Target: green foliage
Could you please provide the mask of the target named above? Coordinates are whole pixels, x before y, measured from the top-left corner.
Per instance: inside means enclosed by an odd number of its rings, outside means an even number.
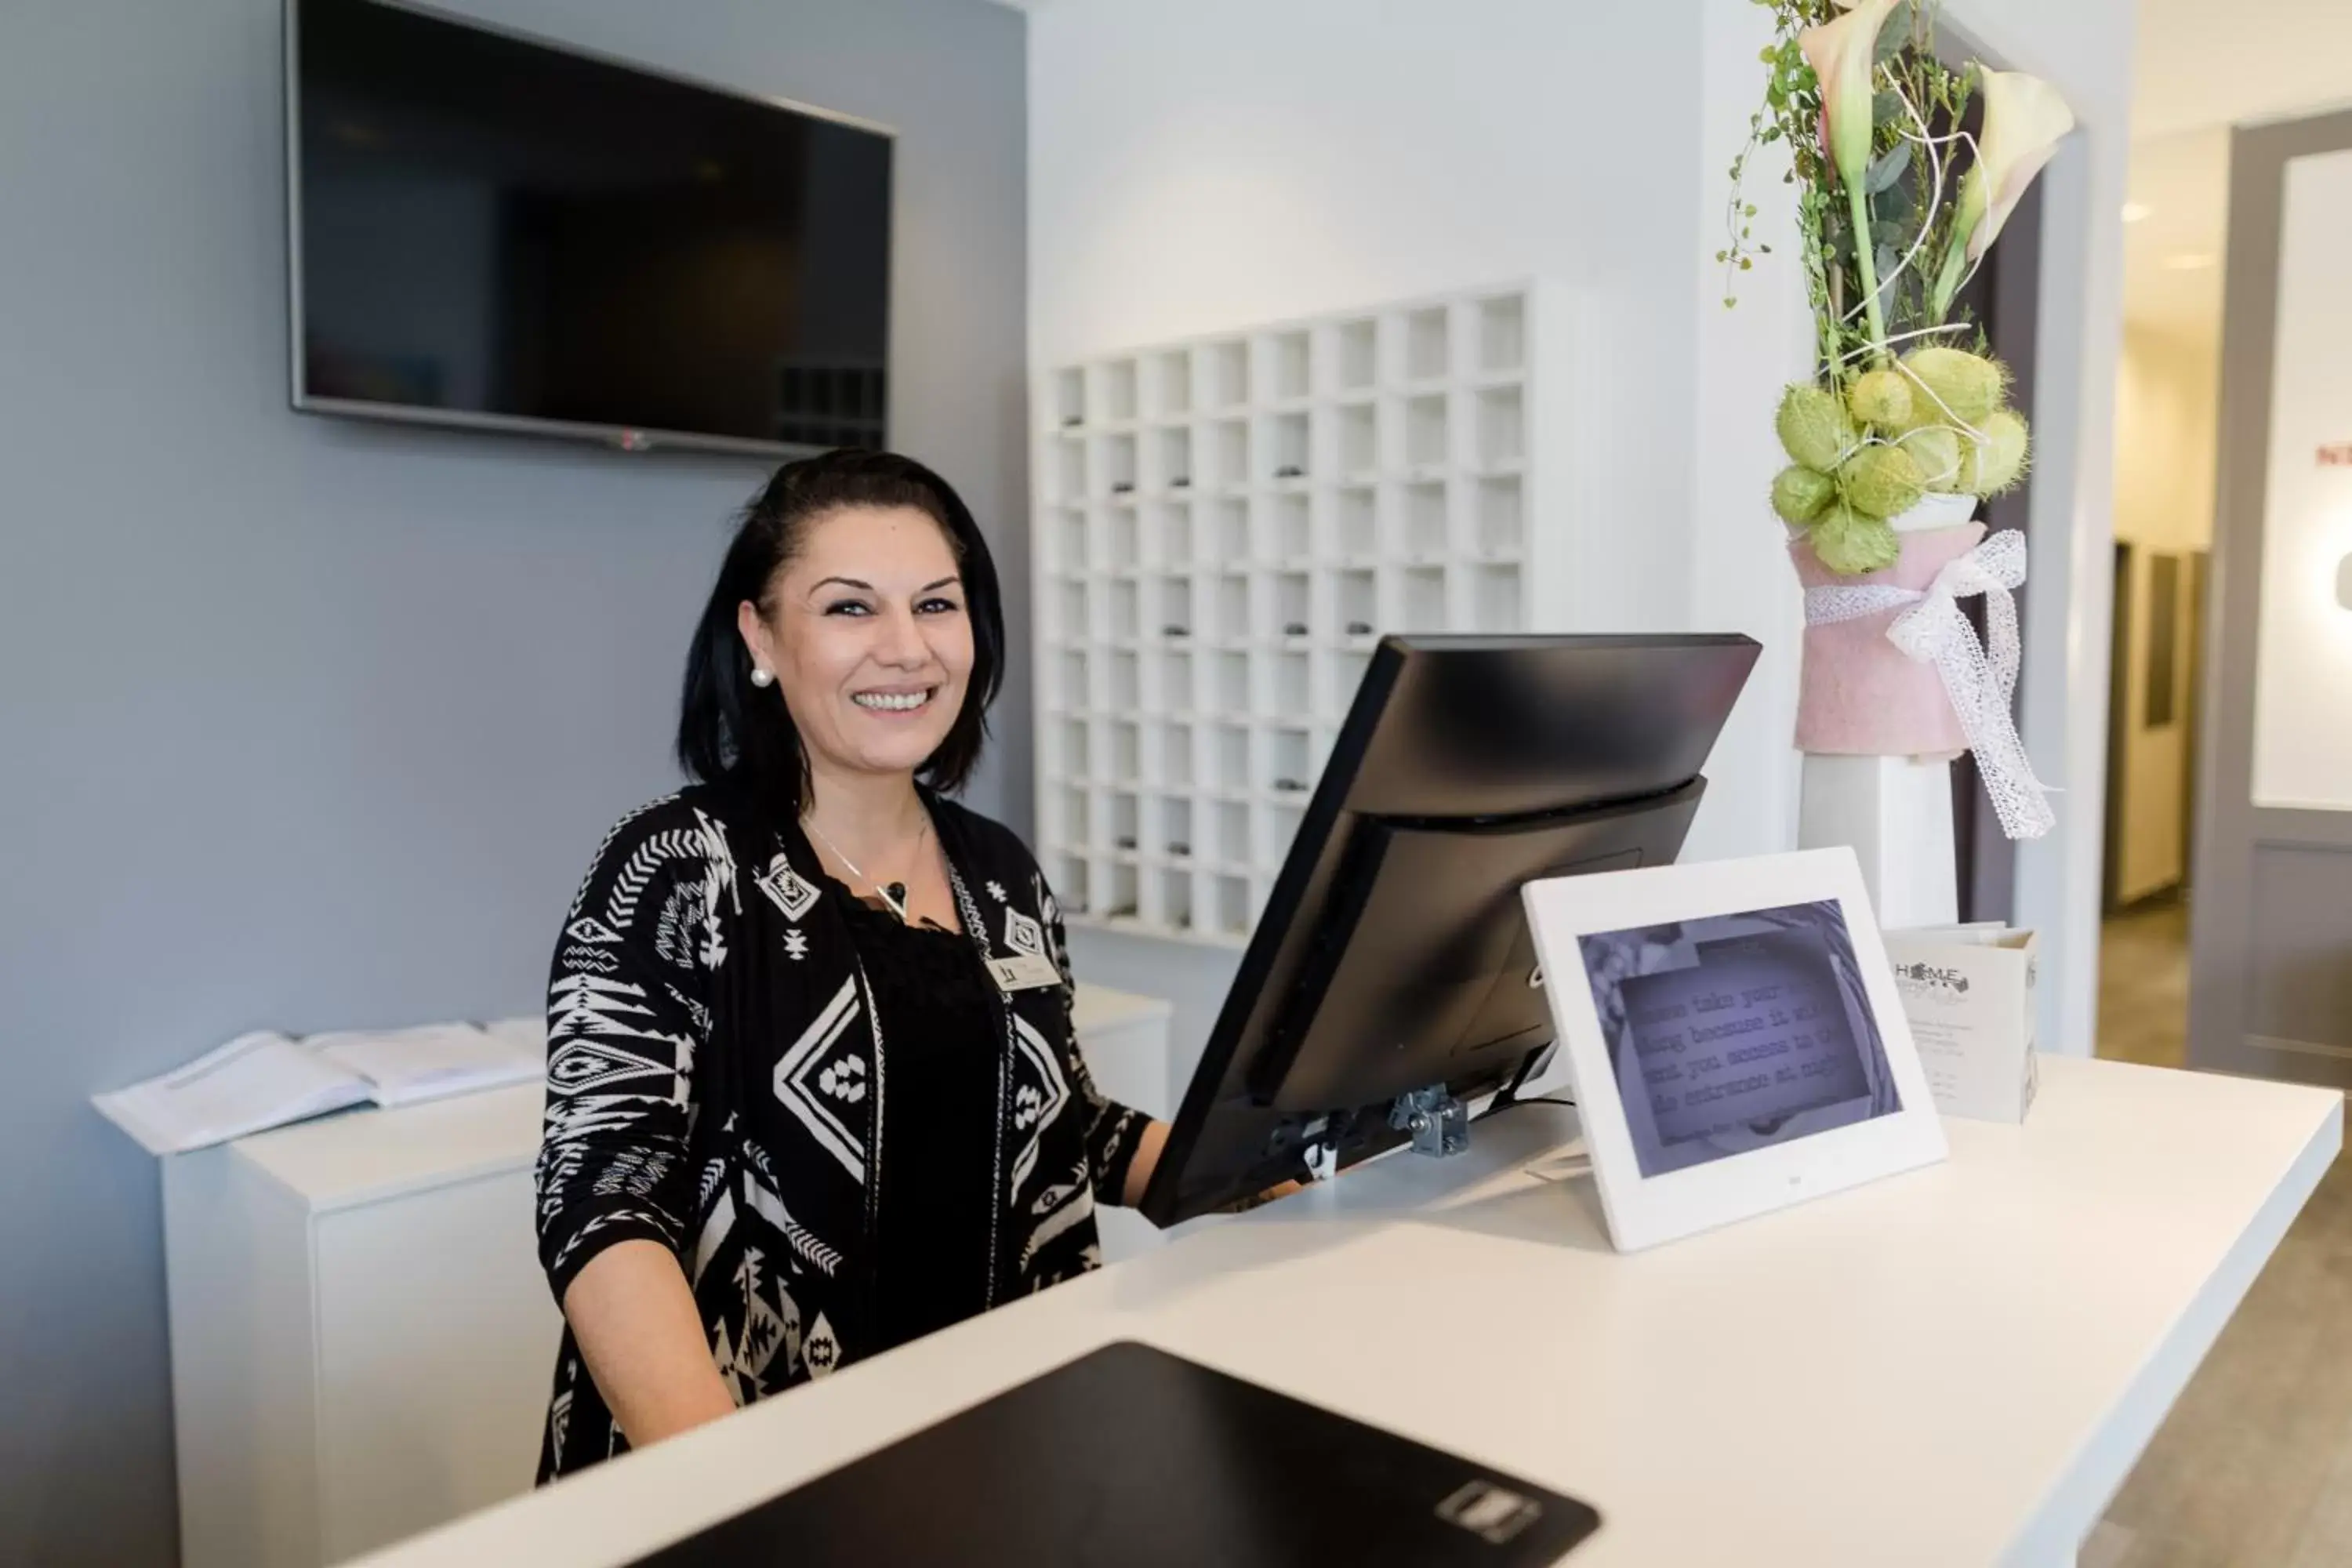
[[[1776,418],[1776,430],[1786,452],[1798,463],[1825,473],[1834,471],[1859,438],[1842,402],[1835,395],[1810,384],[1799,383],[1787,389]]]
[[[1898,372],[1875,369],[1854,379],[1847,394],[1848,407],[1857,421],[1864,424],[1899,428],[1907,426],[1913,416],[1912,384]]]
[[[2007,374],[1996,360],[1954,348],[1931,346],[1914,351],[1902,361],[1904,371],[1925,395],[1919,400],[1918,417],[1924,421],[1949,421],[1977,428],[2000,405],[2006,388]]]
[[[1855,512],[1877,519],[1893,519],[1918,502],[1924,490],[1924,477],[1912,456],[1898,446],[1881,443],[1864,446],[1841,466],[1836,476],[1841,497]]]
[[[1991,413],[1984,421],[1984,439],[1966,443],[1960,466],[1958,489],[1985,498],[2008,492],[2021,481],[2028,467],[2030,438],[2025,420],[2012,410],[2003,408]]]

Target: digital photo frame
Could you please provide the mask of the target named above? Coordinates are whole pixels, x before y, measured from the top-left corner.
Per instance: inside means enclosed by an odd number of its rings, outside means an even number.
[[[1941,1160],[1947,1144],[1853,853],[1843,848],[1545,879],[1527,883],[1522,895],[1612,1238],[1620,1250],[1636,1250]]]

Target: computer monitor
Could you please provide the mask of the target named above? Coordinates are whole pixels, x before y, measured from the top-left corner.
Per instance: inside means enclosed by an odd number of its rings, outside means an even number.
[[[1518,892],[1532,879],[1672,862],[1706,788],[1699,772],[1760,650],[1738,635],[1386,637],[1377,647],[1244,955],[1140,1206],[1162,1226],[1228,1205],[1317,1165],[1343,1166],[1412,1141],[1435,1148],[1458,1136],[1466,1102],[1510,1085],[1550,1046],[1552,1028]]]

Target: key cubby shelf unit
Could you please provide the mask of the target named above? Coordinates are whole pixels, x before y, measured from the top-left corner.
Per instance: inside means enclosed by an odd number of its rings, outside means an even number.
[[[1542,626],[1546,573],[1562,569],[1542,544],[1536,458],[1562,445],[1538,438],[1537,346],[1553,306],[1548,289],[1517,284],[1161,345],[1052,369],[1039,386],[1034,529],[1040,858],[1073,922],[1239,946],[1264,904],[1379,637],[1388,632],[1509,632]]]

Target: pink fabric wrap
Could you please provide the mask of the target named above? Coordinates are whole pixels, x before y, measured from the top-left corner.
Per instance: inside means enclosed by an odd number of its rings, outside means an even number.
[[[1805,627],[1795,744],[1810,753],[1936,757],[1955,755],[1969,744],[1934,665],[1912,660],[1887,640],[1885,633],[1900,608],[1863,618]],[[1900,559],[1892,568],[1856,576],[1842,576],[1824,568],[1802,538],[1792,540],[1789,550],[1803,586],[1883,584],[1924,591],[1945,565],[1973,549],[1987,531],[1982,522],[1970,523],[1903,534]]]

